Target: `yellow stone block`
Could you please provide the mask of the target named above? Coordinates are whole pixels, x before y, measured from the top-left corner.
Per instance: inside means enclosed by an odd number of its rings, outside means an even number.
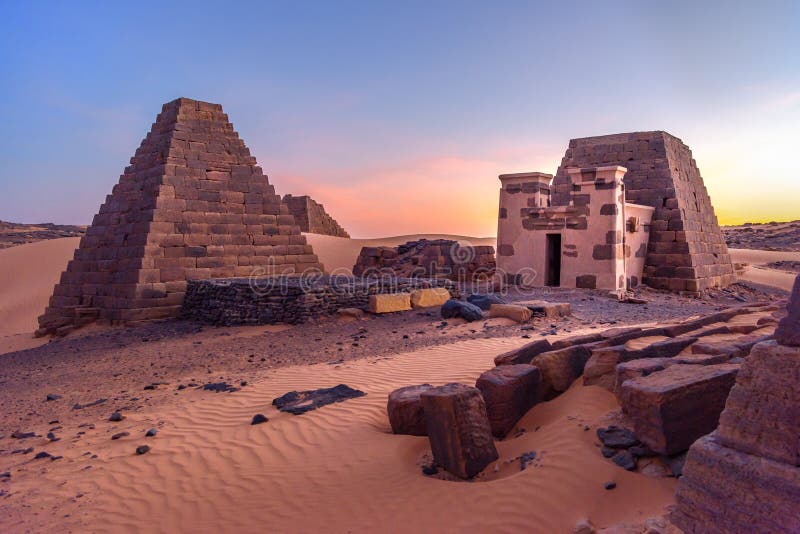
[[[446,302],[451,298],[450,292],[445,288],[427,288],[411,291],[411,305],[414,307],[427,307],[440,306]]]
[[[368,311],[377,314],[411,310],[411,299],[409,293],[397,293],[393,294],[385,294],[369,295]]]
[[[509,304],[491,304],[489,312],[489,317],[503,317],[511,319],[519,323],[528,322],[532,316],[531,310],[524,306]]]

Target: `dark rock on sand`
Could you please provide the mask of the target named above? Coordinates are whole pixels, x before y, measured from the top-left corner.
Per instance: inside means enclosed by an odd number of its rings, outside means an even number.
[[[208,383],[203,385],[202,389],[206,391],[221,392],[234,392],[239,391],[239,389],[225,382],[219,382],[215,383]]]
[[[119,439],[130,435],[130,433],[126,431],[122,431],[124,432],[117,433],[113,435],[112,435],[111,439],[113,440],[117,440]]]
[[[483,310],[489,310],[492,304],[507,304],[506,300],[495,294],[472,294],[467,297],[467,302],[476,306]]]
[[[62,398],[61,395],[55,394],[47,394],[45,401],[54,401],[58,400]]]
[[[286,412],[296,415],[302,414],[330,404],[344,401],[349,399],[361,397],[367,394],[362,391],[351,388],[344,384],[340,384],[335,387],[304,391],[291,391],[273,400],[272,404],[276,406],[280,411]]]
[[[147,445],[141,445],[137,447],[135,451],[137,455],[141,455],[145,454],[150,451],[150,447]]]
[[[629,471],[635,470],[637,465],[636,457],[628,450],[620,450],[612,457],[612,461],[617,465]]]
[[[612,425],[606,428],[598,428],[597,435],[604,446],[617,449],[629,448],[639,444],[639,440],[633,432],[627,429]]]
[[[157,429],[153,428],[151,428],[145,433],[145,437],[155,437],[157,433]]]
[[[254,415],[251,421],[251,425],[256,425],[264,423],[269,421],[269,419],[264,415],[259,413],[259,414]]]
[[[119,412],[116,412],[112,413],[108,420],[112,422],[119,422],[123,420],[124,416]]]
[[[26,439],[31,438],[36,436],[35,432],[25,432],[17,430],[17,431],[13,432],[10,437],[16,439]]]
[[[468,302],[460,301],[455,299],[451,299],[441,306],[441,315],[443,319],[456,318],[462,318],[469,322],[480,320],[483,318],[482,310],[477,306]]]

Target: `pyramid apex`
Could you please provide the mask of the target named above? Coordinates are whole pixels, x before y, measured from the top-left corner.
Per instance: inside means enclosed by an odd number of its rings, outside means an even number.
[[[181,109],[199,111],[213,111],[222,112],[222,105],[213,103],[196,100],[184,97],[180,97],[162,105],[164,110],[177,108]]]

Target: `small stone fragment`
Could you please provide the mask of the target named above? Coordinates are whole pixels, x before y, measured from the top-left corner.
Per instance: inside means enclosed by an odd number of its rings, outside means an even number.
[[[109,418],[109,421],[114,422],[119,422],[123,420],[124,416],[119,412],[113,412]]]
[[[254,415],[251,421],[251,425],[256,425],[264,423],[269,421],[269,419],[264,415],[259,413],[259,414]]]
[[[147,445],[141,445],[137,447],[135,451],[137,455],[141,455],[145,454],[150,451],[150,447]]]

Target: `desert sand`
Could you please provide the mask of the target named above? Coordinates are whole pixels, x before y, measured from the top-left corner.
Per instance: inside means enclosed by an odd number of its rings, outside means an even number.
[[[729,249],[733,261],[739,263],[746,263],[750,264],[746,271],[741,275],[739,275],[739,279],[790,291],[797,274],[767,267],[768,263],[779,261],[800,261],[800,252],[792,251],[779,251],[744,249]]]
[[[50,453],[65,456],[56,462],[42,460],[14,466],[13,487],[33,508],[0,508],[7,515],[6,526],[14,532],[33,523],[44,530],[140,531],[143,526],[155,531],[423,531],[500,531],[567,532],[584,516],[600,527],[660,515],[673,500],[676,479],[653,479],[624,471],[601,457],[596,447],[595,427],[617,404],[612,394],[600,388],[576,383],[566,395],[535,407],[517,424],[527,432],[498,443],[500,458],[483,478],[471,483],[444,481],[423,476],[419,469],[428,448],[427,437],[392,436],[385,413],[387,394],[395,388],[414,383],[473,382],[497,354],[524,343],[518,338],[467,341],[378,359],[366,359],[334,366],[326,364],[278,369],[237,393],[225,395],[193,390],[167,407],[131,413],[120,423],[99,421],[74,446],[67,433],[62,441],[45,446]],[[342,383],[364,390],[368,395],[299,416],[276,412],[270,400],[292,389],[308,389]],[[537,463],[520,472],[519,455],[535,449]],[[251,427],[250,418],[257,413],[268,415],[270,422]],[[147,455],[135,456],[134,447],[147,443],[153,448]],[[132,435],[112,442],[110,434],[127,430]],[[151,427],[159,428],[157,437],[144,439],[144,432]],[[618,483],[615,491],[604,490],[606,480]]]

